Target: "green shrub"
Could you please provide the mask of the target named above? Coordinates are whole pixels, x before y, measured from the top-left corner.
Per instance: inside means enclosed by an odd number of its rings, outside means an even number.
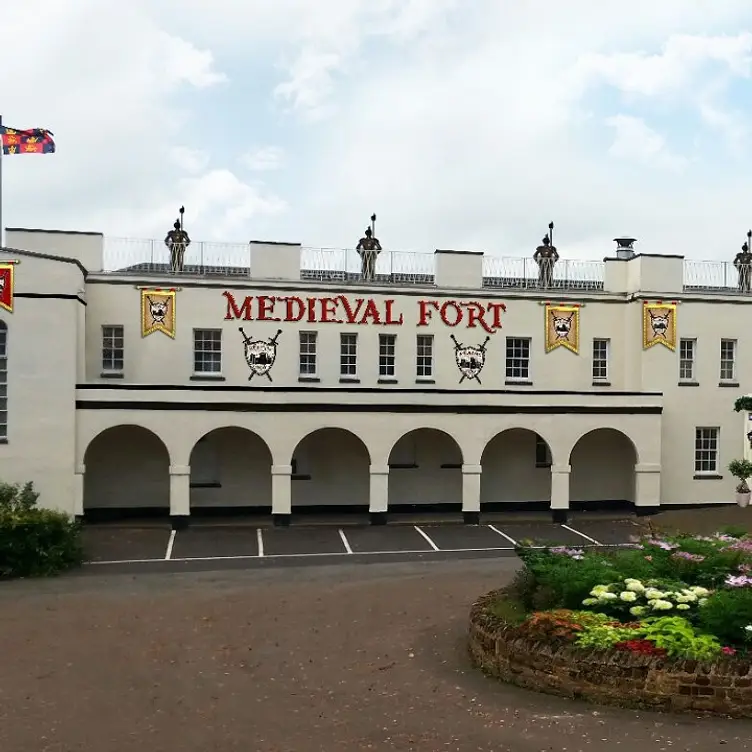
[[[618,625],[611,622],[604,623],[592,623],[584,626],[582,631],[576,636],[575,641],[576,647],[587,648],[594,648],[603,650],[612,648],[618,643],[634,639],[635,635],[639,634],[635,626],[627,625]]]
[[[717,637],[727,644],[736,645],[743,644],[746,634],[745,628],[752,623],[752,588],[748,587],[720,589],[709,597],[699,613],[699,625],[703,630]]]
[[[566,554],[554,553],[548,551],[520,552],[526,566],[530,569],[535,581],[535,590],[529,597],[526,607],[541,611],[553,608],[559,608],[579,610],[582,606],[582,602],[596,585],[613,582],[620,578],[606,554],[589,553],[581,559],[576,559]]]
[[[67,514],[37,507],[38,493],[34,491],[32,482],[23,486],[0,483],[0,578],[53,575],[82,564],[84,557],[80,526]]]

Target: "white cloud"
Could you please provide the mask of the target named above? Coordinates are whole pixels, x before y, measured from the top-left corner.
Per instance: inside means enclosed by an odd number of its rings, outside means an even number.
[[[678,171],[686,166],[687,161],[684,157],[671,153],[666,147],[665,138],[651,128],[640,118],[621,114],[607,118],[606,123],[615,130],[614,140],[609,150],[609,154],[618,159],[639,162]]]
[[[285,159],[285,150],[278,146],[264,146],[255,148],[243,156],[241,160],[246,167],[253,171],[271,171],[280,169],[284,165]]]
[[[272,4],[216,0],[208,14],[204,0],[134,0],[126,6],[111,0],[37,0],[33,24],[25,7],[5,10],[0,31],[4,121],[9,125],[49,127],[57,135],[58,153],[53,157],[21,157],[4,160],[6,223],[102,231],[112,234],[164,236],[181,204],[193,239],[243,240],[258,237],[298,240],[315,247],[354,244],[373,210],[379,215],[378,233],[385,247],[429,251],[437,247],[475,248],[504,255],[531,254],[551,218],[557,223],[557,244],[564,255],[602,256],[618,233],[634,233],[642,250],[681,252],[697,256],[733,256],[750,221],[746,187],[750,145],[750,103],[733,101],[734,84],[749,84],[752,48],[750,0],[633,0],[627,8],[621,1],[481,0],[276,0]],[[253,136],[236,149],[226,134],[236,122],[253,123]]]

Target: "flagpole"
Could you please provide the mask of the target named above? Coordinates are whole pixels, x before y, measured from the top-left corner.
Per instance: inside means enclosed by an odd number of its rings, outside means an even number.
[[[2,143],[0,143],[0,247],[4,247],[4,234],[3,213],[2,209],[3,205],[3,195],[2,191],[3,177],[3,152]],[[2,125],[2,116],[0,113],[0,128]],[[3,140],[0,136],[0,142]]]

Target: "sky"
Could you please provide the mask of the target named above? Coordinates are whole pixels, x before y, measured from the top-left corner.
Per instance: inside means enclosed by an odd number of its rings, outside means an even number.
[[[109,237],[162,239],[184,204],[186,229],[194,241],[235,242],[274,240],[328,248],[354,247],[375,211],[377,236],[385,250],[432,252],[435,248],[480,251],[499,256],[530,256],[553,220],[556,244],[563,259],[598,259],[614,253],[613,238],[624,234],[637,238],[636,251],[710,259],[733,259],[752,223],[752,2],[748,0],[525,0],[177,0],[36,0],[33,8],[9,3],[0,26],[0,112],[7,127],[46,127],[55,135],[56,154],[3,157],[3,226],[102,232]]]

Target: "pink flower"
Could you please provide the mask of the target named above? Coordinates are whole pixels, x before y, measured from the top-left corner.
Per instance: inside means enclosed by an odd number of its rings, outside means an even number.
[[[688,561],[699,562],[704,561],[705,557],[701,555],[691,553],[682,551],[679,551],[672,554],[672,558],[680,558]]]
[[[653,559],[653,557],[649,555],[647,556],[645,556],[644,559],[648,561],[652,561]]]
[[[726,655],[733,655],[737,654],[735,649],[731,647],[726,646],[722,648],[722,652]]]

